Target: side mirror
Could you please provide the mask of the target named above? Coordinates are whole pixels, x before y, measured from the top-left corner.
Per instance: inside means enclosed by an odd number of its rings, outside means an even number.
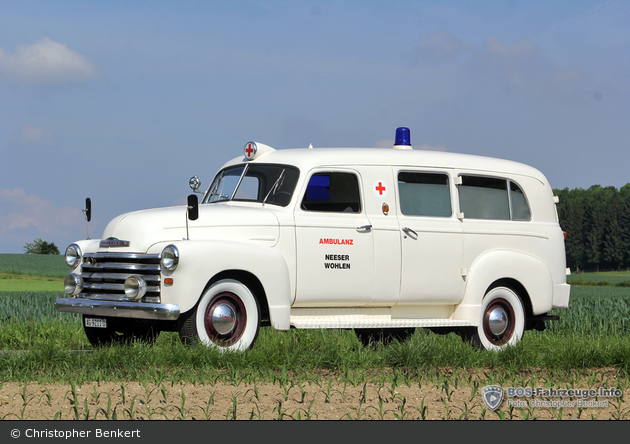
[[[193,220],[197,220],[198,218],[199,213],[198,208],[198,200],[197,195],[193,194],[188,196],[188,219]]]
[[[89,234],[89,224],[88,224],[91,220],[91,200],[90,198],[86,198],[85,204],[85,208],[81,211],[85,214],[86,223],[87,239],[90,239]]]
[[[201,185],[201,182],[197,175],[191,177],[189,181],[189,185],[192,190],[196,193],[199,193],[199,189]]]
[[[87,222],[91,221],[91,200],[90,198],[86,198],[85,209],[84,211]]]

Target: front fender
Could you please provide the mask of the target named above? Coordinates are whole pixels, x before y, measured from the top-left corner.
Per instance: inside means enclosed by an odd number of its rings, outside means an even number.
[[[553,297],[553,282],[551,273],[548,266],[541,260],[533,256],[517,252],[505,250],[493,250],[479,257],[472,265],[466,278],[466,287],[463,299],[454,312],[452,319],[461,320],[468,320],[477,325],[481,314],[481,302],[489,287],[499,279],[512,279],[518,281],[526,290],[530,299],[534,315],[546,313],[551,310]],[[520,295],[522,299],[525,295]]]
[[[251,273],[261,282],[266,294],[272,326],[279,330],[288,330],[290,326],[290,282],[289,271],[285,260],[281,253],[269,247],[248,243],[216,240],[198,241],[187,240],[170,243],[176,246],[180,253],[179,266],[170,276],[173,280],[173,285],[162,285],[162,303],[178,304],[182,313],[193,308],[201,296],[208,282],[219,273],[228,270],[241,270]]]

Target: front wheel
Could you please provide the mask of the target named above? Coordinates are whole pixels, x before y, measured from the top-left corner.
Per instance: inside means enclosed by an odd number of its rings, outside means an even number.
[[[222,350],[245,350],[252,347],[259,333],[260,321],[260,309],[257,301],[247,286],[238,281],[230,279],[226,279],[217,282],[205,291],[195,308],[188,313],[179,329],[180,338],[186,345],[199,340],[206,345],[216,347]]]
[[[480,323],[473,341],[478,343],[486,349],[498,351],[503,350],[507,347],[514,345],[521,340],[525,329],[525,314],[522,302],[517,294],[509,288],[505,287],[495,287],[487,293],[482,302]]]

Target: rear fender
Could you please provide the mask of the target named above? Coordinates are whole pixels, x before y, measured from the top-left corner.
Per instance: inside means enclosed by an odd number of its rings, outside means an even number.
[[[496,250],[487,253],[477,259],[471,267],[466,278],[467,282],[463,299],[454,311],[452,319],[457,320],[470,320],[474,325],[478,325],[481,312],[481,302],[490,287],[496,282],[503,279],[512,279],[518,281],[525,289],[529,297],[533,315],[546,313],[551,310],[553,297],[553,283],[550,271],[546,264],[536,257],[518,252],[503,250]],[[527,295],[519,294],[525,304]]]

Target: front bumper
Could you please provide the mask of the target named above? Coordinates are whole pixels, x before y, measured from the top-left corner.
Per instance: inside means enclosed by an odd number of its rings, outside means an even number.
[[[65,297],[57,297],[55,305],[57,311],[84,314],[96,316],[116,317],[142,319],[155,320],[176,320],[180,314],[179,306],[174,304],[159,304],[139,302],[126,302],[120,301],[98,300],[83,298]]]

